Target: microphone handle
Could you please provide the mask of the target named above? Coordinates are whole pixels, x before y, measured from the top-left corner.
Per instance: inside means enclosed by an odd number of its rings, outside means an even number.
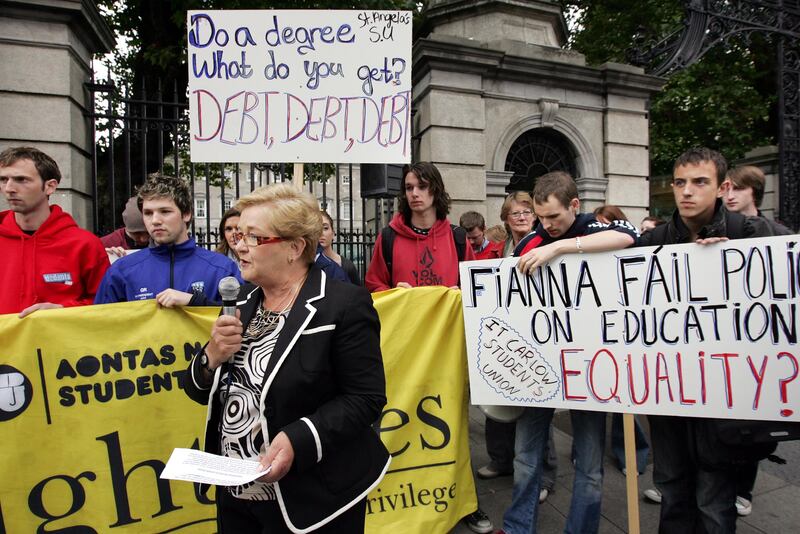
[[[225,392],[225,398],[227,399],[229,395],[232,380],[231,375],[232,367],[233,363],[229,360],[222,364],[221,376],[225,376],[227,373],[227,380],[228,380]],[[232,316],[235,317],[237,308],[235,299],[231,301],[223,301],[222,311],[222,315]]]

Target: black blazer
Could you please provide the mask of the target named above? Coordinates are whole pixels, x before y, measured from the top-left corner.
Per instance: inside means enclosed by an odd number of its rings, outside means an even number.
[[[347,283],[331,280],[318,268],[312,267],[277,340],[266,370],[261,399],[263,437],[266,444],[280,431],[287,433],[296,455],[292,467],[285,477],[275,484],[277,497],[286,524],[293,532],[304,533],[319,528],[364,498],[381,480],[390,463],[389,454],[370,425],[377,420],[386,402],[384,369],[380,349],[380,323],[367,289]],[[190,362],[186,393],[200,404],[209,404],[204,446],[207,452],[219,454],[221,403],[219,397],[219,384],[222,366],[216,370],[212,384],[203,384],[203,374],[198,355]],[[245,329],[254,315],[263,297],[262,289],[249,283],[242,286],[237,303]]]

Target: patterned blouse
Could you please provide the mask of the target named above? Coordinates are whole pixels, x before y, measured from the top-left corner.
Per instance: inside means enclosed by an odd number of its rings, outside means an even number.
[[[221,422],[221,450],[223,455],[234,458],[256,460],[259,454],[266,451],[262,432],[260,402],[265,376],[265,372],[279,334],[285,323],[287,313],[276,313],[260,307],[244,333],[241,348],[234,356],[230,372],[221,377],[221,400],[224,407]],[[272,484],[254,481],[241,486],[228,487],[228,491],[234,496],[242,499],[262,501],[276,499],[275,489]]]

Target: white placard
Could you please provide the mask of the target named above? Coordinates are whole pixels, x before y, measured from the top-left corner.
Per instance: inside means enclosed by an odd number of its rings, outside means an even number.
[[[260,463],[257,461],[226,457],[192,449],[180,448],[175,448],[159,477],[163,479],[178,480],[223,486],[234,486],[246,484],[269,473],[271,466],[264,471],[260,471]]]
[[[189,11],[187,15],[191,156],[192,162],[319,162],[342,163],[401,163],[410,161],[411,119],[411,55],[412,13],[408,11],[266,10],[211,11]]]
[[[800,390],[797,310],[800,292],[800,247],[797,235],[733,241],[705,246],[694,244],[630,249],[608,253],[563,255],[528,277],[516,271],[517,258],[462,263],[460,268],[472,403],[486,405],[548,406],[589,410],[748,419],[800,421]]]

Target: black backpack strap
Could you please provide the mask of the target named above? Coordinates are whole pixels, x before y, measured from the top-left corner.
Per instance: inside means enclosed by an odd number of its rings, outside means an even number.
[[[451,224],[451,228],[456,249],[457,255],[459,261],[463,261],[465,256],[467,235],[466,230],[462,227]]]
[[[746,217],[739,213],[726,211],[726,236],[730,239],[740,239],[745,237],[744,232]]]
[[[388,272],[389,280],[388,286],[393,287],[392,272],[393,246],[396,233],[390,226],[386,226],[381,230],[382,248],[382,255]]]

